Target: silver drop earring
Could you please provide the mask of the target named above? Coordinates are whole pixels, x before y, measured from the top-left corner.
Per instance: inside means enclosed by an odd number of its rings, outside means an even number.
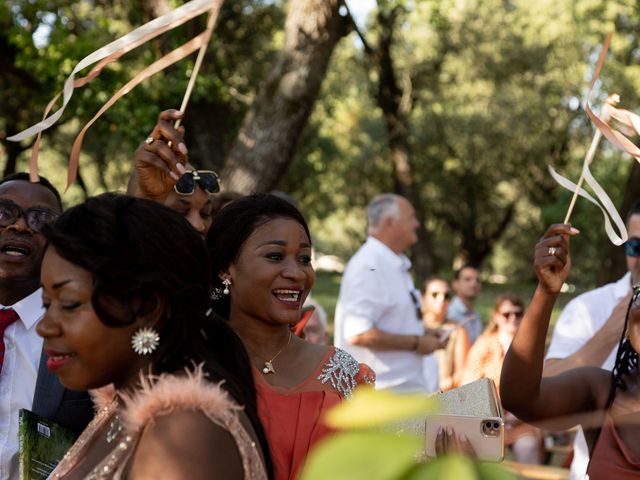
[[[131,344],[134,352],[140,355],[146,355],[155,351],[159,345],[160,337],[157,331],[151,327],[142,327],[135,331],[131,338]]]
[[[221,292],[225,295],[229,295],[230,292],[229,287],[231,285],[231,281],[229,278],[225,278],[221,281],[224,286],[223,292]]]

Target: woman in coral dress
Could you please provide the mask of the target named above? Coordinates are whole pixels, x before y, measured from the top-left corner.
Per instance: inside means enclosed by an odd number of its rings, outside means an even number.
[[[301,308],[316,278],[311,263],[311,239],[305,219],[292,204],[274,195],[252,195],[232,202],[217,214],[207,237],[212,264],[214,292],[214,310],[227,319],[247,348],[252,363],[258,395],[258,410],[268,438],[277,480],[294,479],[311,448],[331,431],[322,422],[322,413],[350,396],[357,384],[374,382],[374,373],[343,350],[307,342],[293,335],[289,327],[300,318]]]

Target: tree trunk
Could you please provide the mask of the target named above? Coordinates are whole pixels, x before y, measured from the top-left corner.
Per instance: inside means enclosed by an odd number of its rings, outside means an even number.
[[[410,108],[410,102],[411,92],[403,91],[399,84],[391,56],[391,49],[398,10],[394,10],[387,14],[378,11],[378,23],[381,28],[378,47],[368,52],[374,57],[379,80],[376,97],[378,105],[382,110],[388,137],[391,161],[393,165],[395,192],[407,198],[414,207],[419,224],[418,233],[418,242],[413,246],[411,256],[417,281],[421,284],[436,268],[430,236],[425,226],[425,214],[422,202],[415,186],[410,160],[409,123],[408,115]]]
[[[237,137],[227,157],[221,177],[225,189],[246,193],[273,190],[292,162],[302,133],[317,98],[333,51],[339,40],[348,33],[351,24],[339,15],[340,0],[297,0],[289,2],[289,9],[285,26],[285,44],[273,68],[261,86],[255,99],[245,117]]]

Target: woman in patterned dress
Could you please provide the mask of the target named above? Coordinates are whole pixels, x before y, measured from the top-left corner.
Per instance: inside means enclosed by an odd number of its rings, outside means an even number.
[[[282,480],[295,478],[310,448],[331,431],[321,422],[322,413],[349,396],[358,383],[373,382],[373,373],[368,367],[358,364],[351,355],[339,349],[307,342],[291,334],[290,326],[300,318],[302,306],[315,281],[315,273],[311,264],[311,240],[308,227],[303,216],[292,204],[274,195],[256,194],[239,199],[227,205],[215,218],[207,239],[212,265],[215,311],[226,319],[241,338],[249,353],[258,393],[258,410],[269,440],[276,478]]]

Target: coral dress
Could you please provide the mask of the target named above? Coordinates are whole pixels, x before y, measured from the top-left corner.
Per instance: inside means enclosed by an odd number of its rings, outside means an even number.
[[[588,471],[589,480],[616,479],[614,480],[640,479],[640,457],[627,446],[619,435],[613,422],[611,416],[607,414],[599,436],[591,455]]]
[[[263,374],[256,369],[254,371],[258,396],[258,411],[269,441],[270,451],[273,461],[276,480],[294,480],[310,449],[320,440],[333,431],[322,423],[321,417],[324,412],[349,397],[357,385],[365,383],[372,384],[375,380],[375,373],[367,366],[359,363],[348,353],[340,349],[332,348],[325,355],[314,373],[300,384],[290,389],[285,389],[271,386],[265,380]]]

